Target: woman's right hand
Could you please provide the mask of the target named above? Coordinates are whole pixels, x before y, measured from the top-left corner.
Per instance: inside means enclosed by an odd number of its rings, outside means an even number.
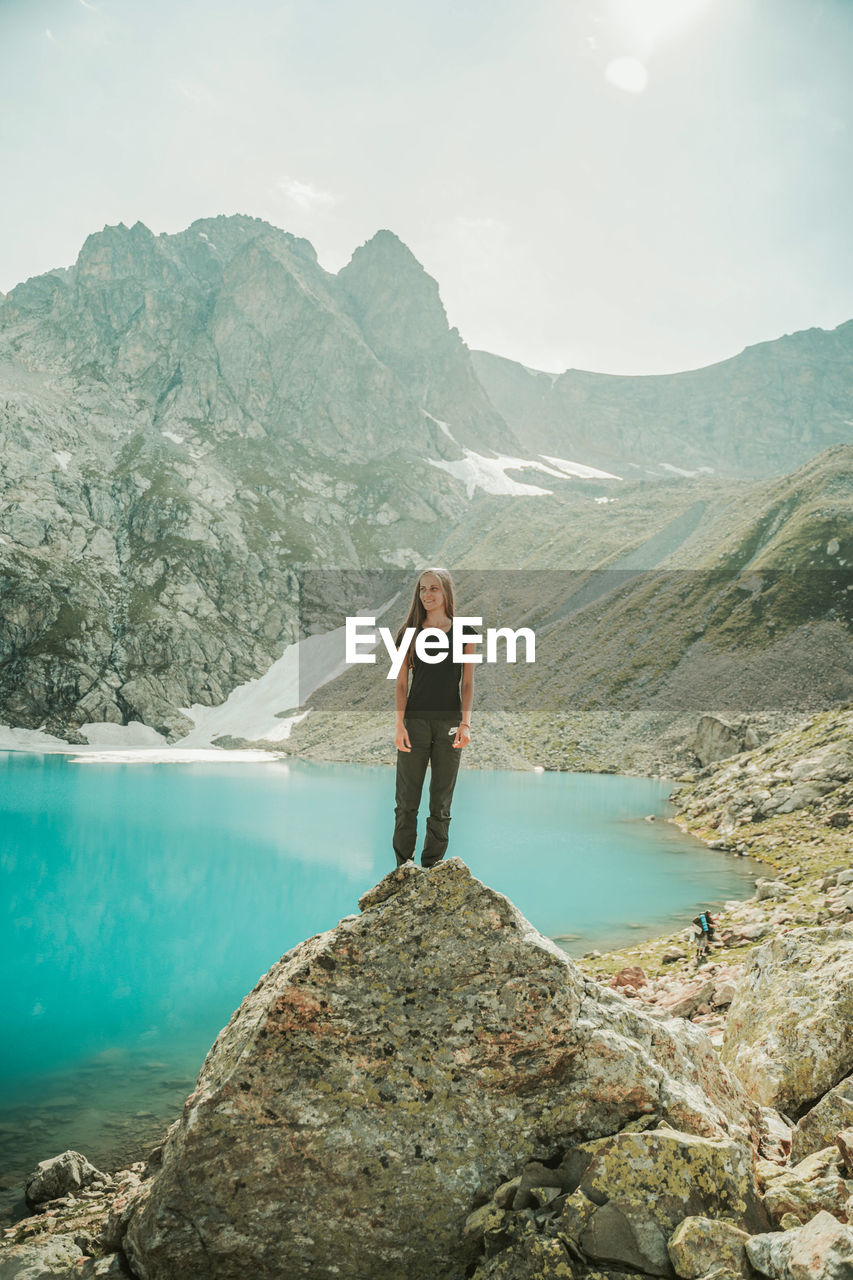
[[[407,730],[403,722],[397,724],[394,742],[397,749],[404,752],[411,752],[411,746]]]

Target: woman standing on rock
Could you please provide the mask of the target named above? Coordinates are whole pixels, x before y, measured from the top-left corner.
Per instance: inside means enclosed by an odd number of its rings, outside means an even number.
[[[470,740],[470,719],[473,696],[473,664],[453,661],[452,627],[455,610],[454,591],[450,574],[444,569],[428,569],[418,576],[409,613],[396,638],[398,649],[408,627],[414,630],[405,659],[396,680],[396,814],[393,843],[398,866],[414,859],[417,831],[417,816],[427,764],[430,768],[429,814],[421,862],[424,868],[435,866],[443,857],[447,848],[451,803],[460,761],[460,751]],[[415,649],[421,637],[419,648],[430,659],[425,661]],[[466,643],[464,653],[472,653],[474,646]],[[431,636],[420,636],[425,631],[433,632]]]

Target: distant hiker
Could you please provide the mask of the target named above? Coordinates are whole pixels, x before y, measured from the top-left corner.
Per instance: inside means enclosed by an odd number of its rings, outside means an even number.
[[[426,868],[436,865],[444,856],[447,847],[451,803],[460,761],[460,750],[470,742],[470,719],[473,696],[473,664],[453,661],[451,630],[455,610],[454,591],[450,574],[442,568],[423,571],[416,581],[408,616],[395,637],[398,648],[408,627],[414,631],[395,685],[396,721],[396,804],[393,846],[398,866],[414,859],[417,831],[417,817],[426,770],[430,765],[429,815],[420,863]],[[423,661],[416,651],[417,635],[426,629],[436,632],[431,638],[425,637],[431,661]],[[474,645],[466,642],[463,653],[473,653]],[[447,636],[446,648],[442,649],[443,641],[438,631]]]
[[[709,910],[705,909],[692,920],[696,939],[696,957],[697,965],[702,964],[710,951],[710,945],[714,938],[715,930],[715,923]]]

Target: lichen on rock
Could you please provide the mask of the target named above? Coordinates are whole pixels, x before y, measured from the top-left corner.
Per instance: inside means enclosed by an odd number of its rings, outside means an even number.
[[[755,1236],[745,1246],[750,1263],[757,1272],[773,1280],[848,1280],[853,1273],[853,1228],[843,1225],[827,1212],[821,1211],[804,1226],[779,1233]]]
[[[853,925],[840,925],[813,929],[794,929],[774,936],[755,951],[731,1005],[722,1048],[722,1057],[756,1102],[796,1116],[853,1070],[853,1037],[849,1036],[853,1019]]]
[[[853,1124],[853,1074],[846,1077],[830,1090],[808,1111],[799,1120],[792,1133],[792,1160],[797,1161],[831,1144],[840,1131]]]

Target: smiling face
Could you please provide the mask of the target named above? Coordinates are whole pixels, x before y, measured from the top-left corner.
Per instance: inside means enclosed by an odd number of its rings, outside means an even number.
[[[434,573],[428,572],[420,577],[419,595],[422,606],[427,614],[445,611],[445,596],[438,577]]]

